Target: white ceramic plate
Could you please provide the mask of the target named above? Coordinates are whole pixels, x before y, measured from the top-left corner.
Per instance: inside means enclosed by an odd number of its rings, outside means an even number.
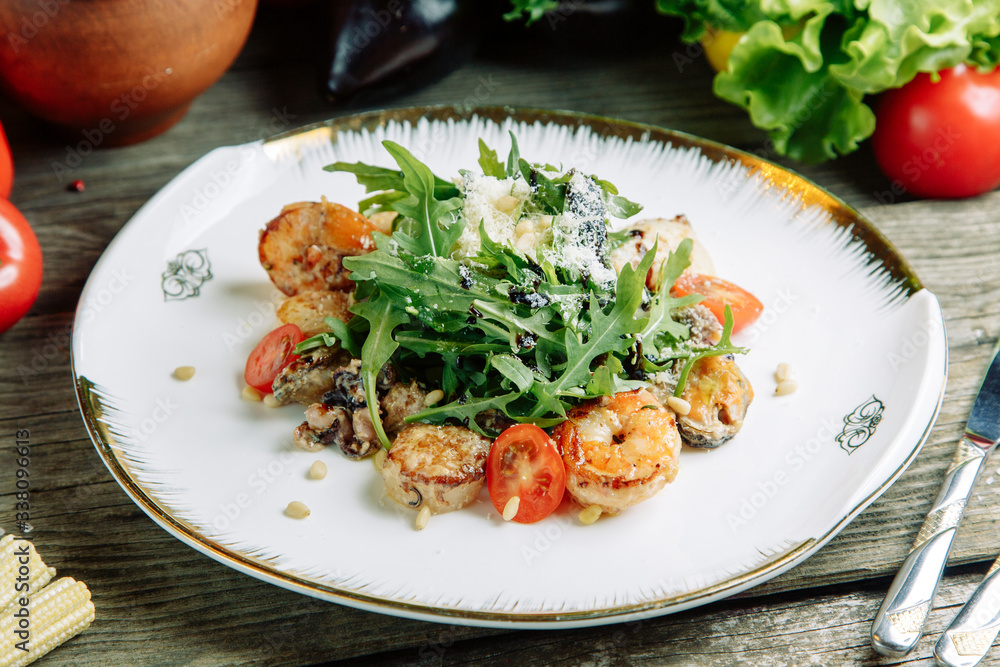
[[[781,573],[812,554],[894,481],[914,458],[934,421],[946,380],[946,340],[939,304],[877,231],[837,199],[781,167],[714,143],[651,127],[554,111],[403,109],[339,119],[265,142],[214,150],[187,169],[146,204],[111,243],[86,284],[77,313],[72,355],[81,408],[97,450],[125,491],[162,527],[195,549],[250,575],[307,594],[374,611],[430,620],[482,625],[539,627],[592,625],[677,611],[731,595]],[[240,399],[244,359],[273,324],[278,294],[257,262],[257,231],[287,203],[326,197],[352,205],[364,196],[350,175],[325,173],[320,167],[339,159],[393,166],[379,141],[396,140],[447,178],[476,165],[478,138],[506,155],[509,129],[516,131],[522,154],[531,160],[576,167],[614,182],[625,196],[645,204],[644,216],[688,215],[723,276],[755,293],[766,306],[759,323],[736,337],[752,351],[739,362],[757,392],[741,434],[718,451],[684,449],[678,479],[655,498],[619,516],[586,527],[567,514],[532,525],[505,524],[484,494],[472,508],[433,518],[425,531],[413,530],[413,512],[383,497],[382,484],[370,462],[351,462],[333,450],[310,455],[291,447],[290,432],[303,418],[300,406],[272,409]],[[791,363],[801,388],[791,396],[775,397],[773,373],[780,362]],[[287,518],[282,511],[290,500],[304,501],[313,512],[304,522]],[[306,471],[316,459],[326,461],[330,475],[323,481],[307,480]],[[179,382],[170,373],[183,364],[197,368],[194,380]]]

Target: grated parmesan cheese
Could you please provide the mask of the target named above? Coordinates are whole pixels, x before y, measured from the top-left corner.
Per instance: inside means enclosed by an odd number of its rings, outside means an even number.
[[[531,191],[530,186],[521,179],[508,178],[504,179],[468,172],[460,179],[459,186],[464,198],[462,214],[467,222],[452,254],[457,258],[466,258],[475,256],[480,249],[481,243],[479,231],[480,221],[482,221],[487,234],[494,242],[512,244],[514,240],[514,230],[519,217],[521,203],[529,197]],[[497,205],[498,201],[509,196],[518,199],[519,204],[506,212],[499,209]],[[510,200],[503,200],[507,205]]]

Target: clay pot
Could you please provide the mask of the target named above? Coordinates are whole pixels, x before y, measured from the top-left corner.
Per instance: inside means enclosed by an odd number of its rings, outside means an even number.
[[[249,33],[258,0],[14,0],[0,1],[0,89],[33,114],[83,136],[94,146],[112,146],[140,142],[166,130],[182,117],[193,100],[224,73],[241,49]]]

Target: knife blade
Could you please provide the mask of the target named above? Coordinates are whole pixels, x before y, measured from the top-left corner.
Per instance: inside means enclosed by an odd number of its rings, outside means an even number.
[[[1000,440],[1000,360],[999,345],[993,349],[992,357],[966,426],[939,492],[909,552],[894,579],[872,625],[871,644],[878,653],[896,658],[903,657],[915,647],[921,636],[958,526],[964,514],[965,506],[987,456]]]

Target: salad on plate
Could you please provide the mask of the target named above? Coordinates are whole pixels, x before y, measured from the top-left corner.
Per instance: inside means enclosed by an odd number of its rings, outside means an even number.
[[[739,432],[754,392],[733,356],[746,350],[731,343],[731,335],[755,320],[763,308],[753,295],[720,278],[684,215],[620,224],[642,210],[610,183],[573,168],[527,162],[512,133],[510,153],[504,161],[480,139],[479,169],[460,172],[452,181],[439,177],[398,143],[382,142],[399,169],[338,161],[325,169],[353,174],[369,195],[355,210],[326,200],[288,204],[260,233],[259,260],[276,287],[288,297],[277,311],[282,325],[263,338],[246,361],[245,382],[277,404],[305,404],[305,421],[293,431],[294,445],[309,452],[335,446],[351,460],[372,456],[390,497],[418,511],[416,527],[426,526],[429,515],[459,509],[476,500],[485,482],[492,504],[505,520],[531,524],[554,512],[568,494],[584,523],[618,513],[655,495],[678,474],[681,446],[717,448]]]

